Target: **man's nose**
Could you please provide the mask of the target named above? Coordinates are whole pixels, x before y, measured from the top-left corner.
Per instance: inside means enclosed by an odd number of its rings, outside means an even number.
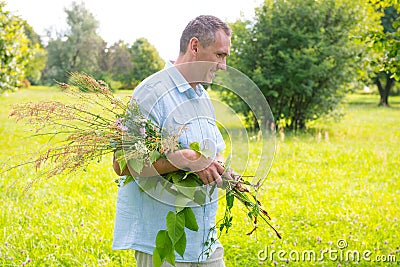
[[[217,66],[219,70],[221,70],[225,71],[226,69],[226,58],[224,58],[221,60],[220,61]]]

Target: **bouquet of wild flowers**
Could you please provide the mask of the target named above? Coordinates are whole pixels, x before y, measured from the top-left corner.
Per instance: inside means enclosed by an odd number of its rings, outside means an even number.
[[[70,173],[86,167],[92,162],[100,160],[104,155],[118,151],[121,162],[123,158],[129,158],[133,170],[140,170],[146,163],[155,161],[164,152],[180,148],[170,146],[177,143],[176,136],[171,135],[161,138],[161,130],[150,121],[145,119],[142,115],[137,104],[132,99],[125,101],[113,94],[105,82],[96,80],[86,74],[72,73],[70,79],[70,84],[58,83],[62,90],[70,96],[71,103],[64,103],[59,101],[45,100],[36,103],[28,102],[13,106],[10,117],[14,117],[17,121],[23,120],[37,131],[35,135],[48,135],[50,142],[39,152],[37,157],[14,167],[33,163],[37,170],[43,169],[43,175],[46,179],[59,174]],[[86,92],[81,91],[82,86]]]
[[[104,155],[115,152],[121,171],[127,167],[139,174],[143,169],[161,158],[166,158],[167,153],[181,149],[180,145],[177,140],[179,136],[168,133],[143,116],[134,99],[124,101],[113,94],[105,82],[96,80],[86,74],[78,73],[71,73],[70,84],[60,83],[61,88],[72,97],[73,102],[69,104],[56,101],[43,101],[36,103],[25,103],[14,106],[10,116],[20,120],[24,120],[35,128],[38,135],[49,135],[51,143],[39,153],[37,157],[28,162],[22,163],[16,167],[28,164],[34,164],[37,170],[44,169],[43,175],[47,178],[60,174],[70,173],[86,167],[92,162],[101,159]],[[197,174],[189,171],[180,170],[163,175],[162,179],[146,178],[141,186],[143,190],[153,188],[159,183],[169,192],[176,197],[176,211],[168,213],[166,220],[167,229],[159,231],[155,241],[156,245],[153,255],[154,266],[160,266],[165,260],[175,265],[175,251],[183,257],[186,247],[186,240],[184,227],[197,232],[198,226],[193,211],[186,204],[193,201],[199,205],[205,205],[207,194],[211,197],[216,185],[208,192]],[[248,234],[256,231],[258,218],[264,221],[281,237],[268,221],[269,216],[256,197],[257,186],[246,181],[238,175],[236,179],[225,179],[223,187],[226,191],[226,209],[223,219],[214,227],[227,233],[232,224],[231,210],[235,199],[242,203],[248,211],[247,215],[254,221],[254,227]],[[204,244],[206,255],[213,242],[217,241],[212,238]],[[122,181],[118,180],[118,184],[122,186],[135,179],[129,176]],[[198,143],[191,143],[190,148],[201,154],[200,147]],[[227,172],[230,168],[229,159],[225,166]],[[82,92],[79,88],[85,88],[86,92]]]

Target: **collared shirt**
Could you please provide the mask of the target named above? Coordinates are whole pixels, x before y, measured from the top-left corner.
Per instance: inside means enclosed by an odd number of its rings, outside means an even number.
[[[143,114],[168,132],[173,133],[178,132],[179,136],[178,140],[185,149],[193,142],[198,142],[202,150],[207,150],[210,155],[214,156],[225,148],[225,143],[216,125],[215,114],[208,94],[200,84],[194,90],[179,72],[171,63],[167,63],[166,68],[144,80],[134,91],[133,95],[140,107]],[[113,249],[132,249],[147,253],[152,254],[155,247],[155,241],[158,231],[166,228],[166,216],[169,211],[175,211],[175,207],[167,202],[139,189],[138,180],[147,178],[137,178],[135,181],[119,188],[118,195],[114,232]],[[176,253],[176,262],[193,262],[206,260],[206,256],[203,252],[207,248],[204,244],[212,237],[216,239],[215,224],[217,206],[218,190],[215,190],[212,196],[213,201],[201,206],[192,207],[199,227],[198,231],[192,231],[185,228],[187,244],[183,258]],[[211,254],[221,244],[217,241],[211,247]]]

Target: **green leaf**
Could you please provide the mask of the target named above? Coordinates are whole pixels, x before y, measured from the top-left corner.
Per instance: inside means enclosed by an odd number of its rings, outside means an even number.
[[[162,264],[164,260],[165,259],[161,259],[161,258],[158,251],[157,246],[153,251],[152,261],[154,266],[155,267],[160,267]]]
[[[226,204],[228,209],[231,209],[233,206],[234,198],[235,198],[232,192],[230,191],[229,190],[226,194]]]
[[[215,182],[211,187],[210,191],[209,192],[210,202],[212,199],[212,195],[214,192],[217,186],[217,185]]]
[[[173,246],[172,242],[170,238],[167,230],[161,230],[157,233],[156,240],[156,248],[160,258],[162,262],[172,250],[173,252]]]
[[[134,170],[137,174],[140,174],[144,166],[144,164],[143,160],[138,160],[133,158],[128,160],[128,166]]]
[[[168,178],[172,183],[177,184],[180,182],[185,175],[185,173],[181,171],[177,171],[170,173],[168,176]]]
[[[184,254],[184,253],[186,249],[186,244],[187,244],[185,231],[182,236],[175,245],[175,250],[182,258]]]
[[[151,151],[149,155],[150,161],[152,163],[154,163],[156,161],[160,158],[161,158],[161,155],[158,151],[154,150],[152,151]]]
[[[166,259],[171,265],[175,266],[175,255],[174,250],[172,250],[169,252],[170,253],[166,255]]]
[[[204,189],[203,188],[199,188],[199,190],[196,190],[194,196],[194,202],[200,205],[204,205],[206,200],[206,193]]]
[[[139,184],[140,188],[144,191],[149,191],[147,190],[154,189],[156,187],[159,180],[159,177],[155,176],[157,177],[147,177],[143,179],[139,179]]]
[[[176,211],[179,212],[180,212],[187,207],[188,203],[192,202],[193,200],[194,199],[190,199],[181,194],[178,194],[176,197],[175,203]],[[185,219],[186,221],[186,216]]]
[[[185,217],[185,227],[193,231],[198,231],[198,227],[199,229],[195,215],[193,211],[190,207],[185,207],[182,212],[184,213]]]
[[[167,213],[166,219],[166,223],[168,234],[171,240],[173,246],[174,245],[175,245],[182,236],[184,234],[185,220],[185,216],[182,212],[176,213],[171,211]]]
[[[184,175],[181,179],[181,181],[186,180],[192,180],[196,182],[197,184],[197,185],[201,186],[204,185],[200,178],[199,178],[198,174],[197,174],[194,172],[190,171],[186,171]]]
[[[131,182],[133,182],[135,180],[133,176],[130,175],[126,176],[126,177],[123,184],[124,186]]]
[[[193,150],[198,152],[201,153],[200,148],[200,144],[197,142],[193,142],[191,143],[190,143],[189,147]]]
[[[175,183],[177,191],[180,193],[193,200],[194,199],[194,195],[197,188],[197,183],[195,180],[191,179],[186,179]]]
[[[192,179],[197,182],[198,185],[200,186],[204,185],[204,184],[198,175],[199,174],[197,174],[193,172],[188,172],[187,174],[187,178],[185,179],[190,179],[188,178]]]
[[[127,164],[125,157],[125,152],[122,150],[117,150],[116,153],[116,158],[121,172],[126,168]]]

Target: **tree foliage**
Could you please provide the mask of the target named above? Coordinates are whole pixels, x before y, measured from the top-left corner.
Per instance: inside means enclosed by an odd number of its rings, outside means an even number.
[[[371,0],[370,2],[378,13],[380,13],[382,27],[375,31],[369,32],[367,44],[375,50],[383,52],[383,58],[381,62],[381,66],[383,70],[389,73],[392,73],[392,77],[399,81],[400,77],[400,27],[399,29],[400,21],[400,1],[396,0]]]
[[[149,75],[159,70],[163,67],[163,62],[154,46],[153,46],[144,38],[138,38],[132,46],[122,41],[117,42],[109,47],[97,33],[98,27],[98,22],[95,18],[85,7],[83,3],[79,4],[73,2],[70,9],[65,9],[67,17],[68,30],[63,33],[57,33],[57,38],[52,39],[47,46],[48,58],[47,64],[44,73],[44,79],[46,83],[55,83],[53,81],[66,82],[70,73],[75,71],[87,73],[110,84],[113,89],[131,88],[136,84]]]
[[[133,70],[132,75],[134,84],[138,84],[140,82],[145,78],[150,75],[162,69],[164,65],[164,62],[159,55],[155,47],[145,38],[138,38],[129,50],[131,57],[131,61],[133,65]]]
[[[380,95],[380,100],[379,105],[385,106],[389,106],[388,98],[391,90],[394,85],[395,81],[400,79],[400,32],[399,28],[400,18],[399,10],[400,6],[398,1],[390,0],[373,0],[366,3],[367,7],[371,9],[379,19],[376,27],[372,27],[363,32],[363,41],[366,45],[367,50],[365,67],[366,67],[368,76],[377,87]]]
[[[70,9],[66,9],[68,29],[65,33],[58,33],[57,38],[50,41],[47,46],[48,54],[48,60],[46,68],[44,72],[45,80],[49,83],[55,83],[53,81],[66,82],[70,73],[76,71],[89,73],[95,76],[99,75],[101,57],[103,56],[106,44],[101,37],[97,34],[98,26],[98,22],[93,15],[85,8],[84,3],[78,4],[74,1]]]
[[[155,47],[145,38],[139,38],[131,45],[128,44],[122,41],[116,43],[107,49],[105,63],[106,61],[105,68],[102,69],[110,74],[112,80],[121,82],[121,88],[133,88],[145,78],[163,68],[164,64]]]
[[[24,31],[29,41],[28,45],[31,55],[26,67],[26,71],[25,76],[29,83],[34,84],[39,84],[42,76],[42,70],[45,68],[47,59],[47,52],[43,46],[41,42],[40,37],[26,21],[24,21]]]
[[[129,52],[129,45],[122,41],[119,41],[108,48],[106,54],[106,58],[107,66],[103,70],[109,74],[111,81],[118,81],[120,84],[119,88],[114,89],[127,88],[131,88],[132,79],[132,75],[133,65],[131,61],[131,56]]]
[[[4,10],[5,3],[0,1],[0,69],[0,94],[6,91],[13,91],[19,86],[25,75],[25,69],[30,57],[30,53],[28,45],[29,41],[24,32],[24,23],[22,19],[9,13],[10,12]]]
[[[238,21],[233,23],[232,54],[229,64],[243,72],[255,82],[263,93],[270,105],[275,118],[280,127],[286,127],[291,130],[305,129],[306,123],[333,111],[340,102],[347,90],[345,85],[353,81],[356,74],[354,70],[357,50],[354,44],[349,38],[350,33],[357,23],[357,15],[350,5],[332,0],[323,1],[309,0],[268,0],[257,10],[254,21]],[[251,117],[251,112],[243,105],[232,105],[236,111]],[[225,91],[222,95],[225,100],[232,103],[237,103],[235,96]]]

